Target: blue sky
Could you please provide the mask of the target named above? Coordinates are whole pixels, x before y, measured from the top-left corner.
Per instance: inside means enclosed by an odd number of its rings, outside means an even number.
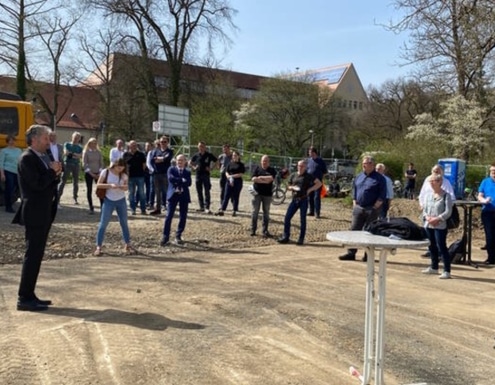
[[[384,81],[407,75],[408,67],[398,67],[400,48],[406,40],[406,35],[396,35],[383,29],[378,23],[386,24],[390,19],[397,20],[398,12],[392,8],[392,0],[230,0],[231,6],[239,11],[233,20],[240,30],[232,38],[234,45],[227,53],[217,51],[217,59],[221,60],[221,66],[235,71],[270,76],[284,72],[292,72],[298,67],[300,71],[320,68],[352,62],[365,88],[369,85],[380,86]]]

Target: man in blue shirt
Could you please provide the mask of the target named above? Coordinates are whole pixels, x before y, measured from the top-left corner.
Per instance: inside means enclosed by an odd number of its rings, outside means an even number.
[[[380,213],[381,207],[386,198],[387,191],[385,178],[375,170],[375,160],[370,156],[365,156],[362,161],[362,166],[363,172],[356,177],[353,186],[353,208],[351,230],[356,231],[362,230],[368,224],[377,219]],[[355,260],[357,249],[348,249],[347,253],[339,257],[340,260]],[[362,260],[366,262],[366,254]]]
[[[307,161],[307,172],[312,175],[317,179],[323,182],[323,177],[328,173],[326,165],[322,158],[318,156],[318,152],[315,147],[311,146],[308,150],[309,157]],[[308,196],[309,209],[308,216],[315,216],[315,218],[320,218],[321,206],[321,186],[320,188],[310,193]]]
[[[490,167],[490,175],[482,181],[478,191],[478,200],[483,204],[481,217],[485,233],[486,243],[486,248],[488,256],[487,260],[484,263],[488,265],[495,265],[495,162]]]

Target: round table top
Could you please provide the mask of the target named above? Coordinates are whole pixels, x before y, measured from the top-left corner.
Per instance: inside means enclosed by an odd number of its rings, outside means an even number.
[[[396,249],[397,248],[418,248],[430,245],[428,239],[418,241],[393,238],[372,234],[366,231],[338,231],[327,233],[326,237],[329,241],[343,245],[350,246],[370,246]]]

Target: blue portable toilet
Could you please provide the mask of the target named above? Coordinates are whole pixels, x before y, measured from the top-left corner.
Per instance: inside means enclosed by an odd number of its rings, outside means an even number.
[[[465,186],[466,174],[466,163],[464,160],[453,158],[438,159],[438,164],[443,168],[444,172],[444,178],[448,179],[454,189],[454,193],[457,199],[463,199]]]

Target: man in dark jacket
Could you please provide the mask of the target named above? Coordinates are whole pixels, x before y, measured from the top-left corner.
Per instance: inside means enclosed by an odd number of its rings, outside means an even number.
[[[50,128],[40,125],[32,125],[26,134],[28,149],[24,151],[19,160],[18,169],[18,175],[21,194],[21,203],[12,223],[17,223],[25,226],[26,251],[24,257],[18,295],[17,310],[28,311],[46,310],[51,303],[51,300],[40,300],[35,293],[35,289],[50,229],[55,216],[57,205],[57,182],[62,171],[61,163],[57,161],[51,161],[47,153],[50,143],[49,138]]]

